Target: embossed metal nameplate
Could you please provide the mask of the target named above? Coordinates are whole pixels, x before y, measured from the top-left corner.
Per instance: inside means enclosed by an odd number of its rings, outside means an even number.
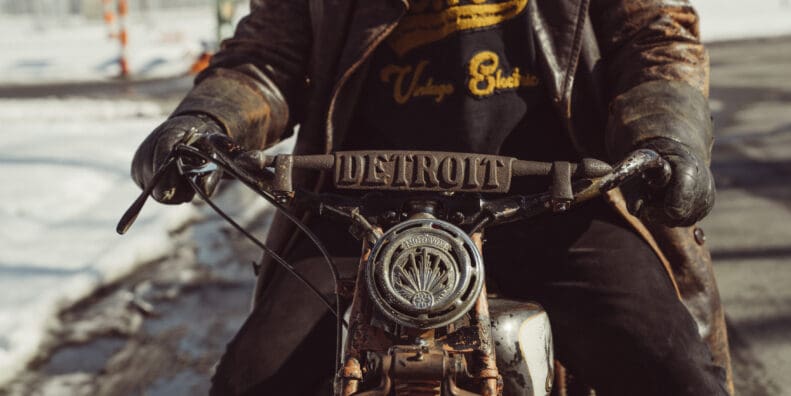
[[[337,188],[345,189],[405,191],[443,191],[505,193],[510,189],[513,158],[500,156],[477,154],[467,154],[442,152],[400,151],[361,151],[357,152],[335,152],[334,184]]]

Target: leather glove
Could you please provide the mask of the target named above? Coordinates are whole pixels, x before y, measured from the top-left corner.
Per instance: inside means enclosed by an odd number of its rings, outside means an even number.
[[[151,181],[153,177],[166,161],[174,147],[185,140],[192,133],[207,133],[216,132],[225,134],[222,127],[210,117],[204,114],[178,115],[167,120],[153,131],[141,144],[137,150],[132,161],[131,174],[134,181],[141,189],[145,189]],[[157,201],[167,204],[178,204],[188,202],[193,199],[195,192],[184,176],[180,175],[174,164],[162,177],[154,188],[151,195]],[[213,193],[221,177],[221,173],[216,171],[200,176],[197,180],[198,187],[209,196]]]
[[[672,227],[683,226],[691,226],[705,217],[713,207],[715,199],[715,186],[712,174],[706,162],[704,153],[697,153],[689,146],[668,138],[659,137],[647,140],[641,143],[639,148],[653,149],[669,163],[672,170],[672,176],[669,182],[662,192],[651,198],[638,212],[640,217],[649,222],[661,224]]]

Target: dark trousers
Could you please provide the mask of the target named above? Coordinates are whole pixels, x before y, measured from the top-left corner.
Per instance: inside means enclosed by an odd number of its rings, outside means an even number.
[[[491,287],[507,297],[538,301],[549,313],[555,344],[556,357],[580,379],[594,387],[599,395],[668,395],[681,396],[726,395],[724,369],[713,364],[709,351],[699,336],[694,321],[678,298],[669,276],[651,248],[630,227],[623,219],[602,201],[595,201],[565,214],[545,216],[534,220],[487,229],[484,260]],[[317,322],[307,338],[299,344],[275,373],[262,374],[262,381],[249,388],[251,394],[313,394],[333,371],[334,321],[328,316]],[[267,318],[266,302],[253,314],[228,348],[236,365],[245,364],[244,351],[254,342],[248,339],[272,333],[265,328],[280,325]],[[331,239],[332,254],[347,256],[359,253],[359,244],[345,235],[343,227],[317,222],[315,230]],[[240,370],[224,358],[215,377],[215,394],[221,394],[225,383],[240,383],[232,377]],[[267,292],[267,300],[284,302],[306,292],[294,283],[294,287],[274,287],[283,290],[279,297]],[[292,260],[315,251],[305,243],[298,243]],[[284,273],[275,273],[275,281],[291,282]],[[300,315],[300,309],[295,305],[293,315]],[[274,343],[279,341],[270,339],[257,342]]]
[[[668,274],[652,249],[623,219],[602,201],[596,201],[566,214],[546,216],[530,222],[514,224],[489,230],[484,248],[486,269],[496,288],[508,297],[538,301],[547,310],[552,327],[556,357],[579,378],[594,387],[600,395],[727,395],[724,369],[713,364],[710,352],[699,336],[693,319],[679,299]]]

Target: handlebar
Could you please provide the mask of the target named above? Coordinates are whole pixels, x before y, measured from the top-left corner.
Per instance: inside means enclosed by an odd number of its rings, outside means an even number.
[[[335,188],[354,190],[452,192],[505,193],[509,191],[513,177],[560,175],[577,178],[591,178],[604,176],[613,170],[608,163],[593,159],[586,159],[578,164],[563,162],[550,163],[521,160],[510,157],[480,154],[425,151],[353,151],[322,155],[285,155],[269,156],[261,151],[248,151],[237,157],[238,163],[247,168],[258,171],[268,168],[274,168],[272,191],[288,192],[293,190],[290,175],[294,169],[331,171]]]
[[[513,177],[542,176],[551,178],[550,191],[529,197],[517,196],[487,200],[481,199],[481,209],[489,222],[500,223],[526,217],[547,209],[557,212],[568,210],[572,205],[592,199],[636,176],[642,175],[653,188],[662,188],[670,179],[670,166],[656,152],[644,149],[635,151],[614,166],[595,159],[583,159],[580,163],[527,161],[509,157],[480,154],[420,151],[353,151],[319,155],[270,155],[258,150],[246,151],[233,143],[226,135],[216,133],[189,137],[185,143],[177,145],[167,163],[178,167],[186,176],[200,174],[217,167],[212,162],[232,170],[231,174],[246,184],[272,195],[282,204],[294,199],[295,191],[292,181],[292,174],[295,169],[331,171],[335,187],[340,190],[353,190],[451,193],[508,193]],[[154,186],[148,186],[123,217],[118,227],[119,233],[126,232]],[[164,167],[154,176],[151,184],[155,184],[164,171]],[[195,161],[184,161],[192,157]]]

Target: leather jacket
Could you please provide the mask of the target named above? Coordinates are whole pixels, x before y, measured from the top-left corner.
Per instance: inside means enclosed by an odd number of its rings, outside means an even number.
[[[708,57],[699,39],[698,17],[687,0],[530,0],[527,7],[539,48],[540,77],[546,81],[552,101],[576,149],[586,155],[615,161],[638,141],[654,137],[668,137],[710,153],[712,139],[708,104]],[[225,41],[208,69],[196,78],[196,85],[173,114],[200,112],[211,114],[233,136],[247,137],[243,143],[250,148],[268,147],[285,137],[295,124],[300,126],[295,153],[330,153],[347,132],[366,72],[366,61],[377,46],[390,34],[409,7],[407,0],[251,0],[251,13],[241,22],[234,37]],[[627,212],[621,194],[616,191],[608,196],[611,203],[655,249],[678,287],[680,297],[698,323],[700,332],[711,348],[716,363],[731,373],[725,322],[709,254],[698,228],[647,227]],[[268,243],[272,248],[286,249],[292,233],[289,224],[281,218],[276,218]],[[320,181],[303,174],[301,185],[319,185]],[[656,103],[635,103],[631,97],[655,97]],[[632,123],[636,117],[647,122]]]

